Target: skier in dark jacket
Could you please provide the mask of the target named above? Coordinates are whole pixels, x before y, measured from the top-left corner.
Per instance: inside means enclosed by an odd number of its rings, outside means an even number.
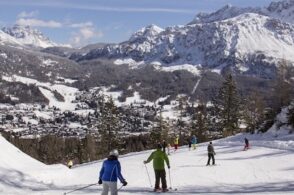
[[[244,138],[245,143],[244,150],[244,151],[249,149],[249,140],[246,138]]]
[[[161,150],[162,148],[161,144],[158,144],[157,146],[157,150],[151,153],[151,154],[145,162],[144,160],[144,164],[149,163],[152,159],[153,161],[153,166],[155,173],[155,187],[154,191],[161,191],[160,186],[160,181],[161,179],[162,187],[162,191],[164,192],[168,191],[167,186],[166,177],[166,173],[164,165],[164,161],[165,161],[169,169],[170,167],[169,160],[167,154]]]
[[[188,141],[188,146],[190,152],[192,144],[192,143],[191,139],[186,140]]]
[[[167,153],[166,152],[166,150],[167,144],[165,140],[163,140],[162,145],[163,152]]]
[[[102,195],[107,195],[110,188],[111,194],[112,195],[117,195],[117,178],[120,180],[123,185],[124,186],[128,185],[127,184],[126,180],[123,177],[121,173],[121,168],[120,163],[118,160],[118,155],[119,155],[117,150],[114,150],[110,152],[108,159],[104,161],[102,167],[100,171],[99,179],[98,183],[101,184],[103,184],[103,188]]]
[[[206,166],[210,165],[210,159],[212,159],[212,165],[215,165],[215,158],[214,157],[215,153],[214,148],[212,144],[212,142],[210,142],[207,148],[208,152],[208,161],[206,165]]]

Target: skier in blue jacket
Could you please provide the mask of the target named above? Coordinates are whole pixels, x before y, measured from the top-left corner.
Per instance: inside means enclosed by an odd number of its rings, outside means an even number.
[[[103,188],[102,195],[107,195],[110,188],[111,195],[116,195],[118,194],[117,185],[117,178],[120,180],[124,187],[125,186],[128,184],[124,178],[121,173],[121,168],[120,163],[118,160],[118,155],[119,155],[117,150],[114,150],[110,152],[108,159],[104,161],[102,167],[100,171],[99,181],[98,182],[99,184],[103,184]]]
[[[194,135],[193,135],[191,140],[193,148],[194,151],[196,148],[197,141],[197,137]]]

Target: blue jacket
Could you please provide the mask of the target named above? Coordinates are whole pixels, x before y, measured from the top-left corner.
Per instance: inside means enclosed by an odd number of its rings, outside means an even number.
[[[196,144],[197,143],[197,139],[196,136],[193,136],[191,140],[192,144]]]
[[[125,181],[121,173],[121,169],[120,162],[116,159],[111,159],[109,158],[103,162],[102,169],[101,167],[99,179],[103,180],[101,181],[106,181],[117,182],[117,179],[118,177],[121,182]]]

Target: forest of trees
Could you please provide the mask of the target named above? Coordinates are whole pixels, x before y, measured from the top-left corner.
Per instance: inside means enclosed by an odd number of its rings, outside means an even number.
[[[224,81],[221,86],[217,91],[211,102],[199,102],[195,105],[191,103],[187,97],[179,97],[178,111],[179,115],[178,119],[174,121],[170,121],[162,117],[162,107],[156,110],[156,114],[152,121],[152,126],[149,131],[134,135],[125,133],[123,130],[127,125],[135,125],[133,124],[126,124],[126,120],[122,121],[123,117],[127,117],[123,110],[117,107],[112,99],[103,97],[97,99],[96,108],[97,121],[95,126],[97,129],[97,134],[88,134],[84,138],[72,137],[58,137],[55,135],[49,135],[42,137],[27,139],[20,138],[16,134],[7,132],[2,133],[4,137],[19,148],[26,153],[39,160],[49,164],[63,162],[74,159],[76,163],[83,163],[107,157],[109,151],[115,148],[119,149],[120,153],[125,153],[144,150],[153,148],[159,142],[165,140],[172,145],[174,139],[176,135],[180,135],[180,145],[187,144],[187,140],[193,135],[197,135],[199,142],[232,135],[241,131],[246,131],[251,133],[264,132],[270,128],[273,124],[276,116],[281,110],[281,109],[290,105],[288,115],[289,125],[294,126],[294,83],[293,68],[283,61],[277,69],[277,75],[275,80],[273,80],[270,102],[266,101],[264,96],[257,89],[252,91],[246,95],[242,94],[232,74],[228,74],[224,77]],[[144,131],[144,118],[137,122],[135,128],[142,128]],[[135,123],[131,118],[129,123]]]

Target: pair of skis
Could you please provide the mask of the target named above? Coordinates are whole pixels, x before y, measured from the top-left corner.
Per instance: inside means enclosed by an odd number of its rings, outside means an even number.
[[[164,191],[160,189],[158,190],[149,191],[149,192],[154,193],[171,193],[176,192],[179,190],[176,188],[170,188],[166,191]]]

